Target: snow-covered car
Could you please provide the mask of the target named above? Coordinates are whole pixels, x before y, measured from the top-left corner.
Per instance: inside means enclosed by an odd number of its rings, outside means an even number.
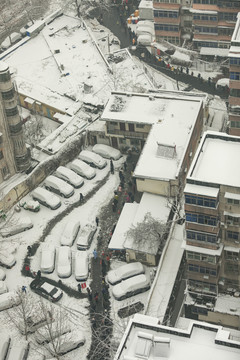
[[[57,268],[57,272],[58,276],[62,278],[66,278],[70,276],[72,272],[71,250],[70,247],[66,246],[61,246],[59,249],[58,253]]]
[[[4,270],[2,269],[0,269],[0,281],[4,281],[6,278],[6,274]]]
[[[41,249],[41,259],[40,268],[43,273],[52,273],[55,267],[55,252],[56,254],[55,246],[51,243],[47,242],[49,243],[43,243]]]
[[[19,233],[27,230],[33,227],[33,224],[30,218],[28,217],[23,217],[19,219],[19,221],[15,224],[11,224],[9,227],[3,228],[0,230],[0,235],[3,237],[7,237],[18,234]]]
[[[32,193],[32,198],[37,201],[41,204],[53,210],[54,210],[60,207],[61,206],[61,202],[59,198],[55,195],[53,194],[49,191],[43,188],[39,187],[37,187]]]
[[[86,340],[83,332],[79,331],[77,333],[73,335],[73,333],[71,332],[61,336],[57,339],[55,352],[54,350],[50,350],[53,356],[57,354],[59,356],[63,355],[83,345],[84,345],[85,341]],[[50,349],[53,348],[51,344]]]
[[[66,226],[64,226],[64,229],[62,233],[60,241],[61,245],[66,246],[72,246],[76,238],[80,228],[80,223],[77,219],[77,221],[71,221],[67,222]]]
[[[45,325],[49,324],[49,320],[48,320],[47,316],[45,316],[43,312],[37,312],[27,317],[27,323],[25,324],[23,320],[24,319],[18,319],[20,320],[18,325],[19,327],[20,332],[24,335],[28,334],[33,333],[37,330]]]
[[[0,359],[6,359],[6,358],[9,348],[11,341],[11,339],[9,335],[3,335],[5,336],[1,336],[0,347]]]
[[[36,333],[35,334],[35,338],[38,344],[41,344],[48,343],[62,335],[63,335],[71,331],[71,329],[69,325],[62,324],[59,328],[56,323],[56,329],[54,326],[55,324],[53,323],[53,327],[51,327],[51,332],[50,330],[49,332],[47,327],[44,327],[41,329]]]
[[[47,177],[44,182],[44,185],[46,189],[55,193],[63,197],[67,198],[71,197],[74,193],[74,189],[72,185],[69,184],[65,181],[55,176],[51,175]]]
[[[93,146],[92,151],[97,154],[103,157],[104,158],[108,159],[117,160],[121,158],[122,156],[121,152],[119,150],[107,145],[101,144],[97,144]]]
[[[146,275],[142,274],[133,277],[126,280],[124,280],[118,284],[113,286],[112,289],[112,293],[115,299],[120,301],[121,300],[125,299],[134,295],[147,291],[150,287],[150,283],[149,279]]]
[[[91,166],[95,168],[102,169],[107,166],[107,161],[101,157],[101,156],[91,151],[87,150],[82,150],[79,155],[78,158]]]
[[[72,170],[66,167],[62,166],[61,166],[59,167],[58,167],[55,173],[56,176],[61,179],[65,181],[71,185],[75,188],[80,188],[82,185],[83,187],[84,182],[83,178],[77,174]]]
[[[28,210],[34,212],[38,212],[40,209],[40,205],[38,201],[31,200],[29,201],[21,202],[20,205],[22,207],[26,210]]]
[[[2,294],[8,292],[8,289],[6,284],[5,281],[0,281],[0,294]]]
[[[63,295],[63,292],[59,289],[51,284],[45,279],[34,279],[30,284],[30,289],[39,295],[53,302],[56,302],[60,300]]]
[[[8,355],[6,360],[26,360],[28,357],[29,348],[29,344],[28,342],[24,342],[24,345],[23,343],[16,342],[12,344],[8,352]]]
[[[79,175],[89,180],[93,179],[96,175],[96,173],[95,169],[94,169],[83,161],[79,159],[75,159],[70,165],[70,168]]]
[[[87,280],[88,276],[89,266],[88,255],[86,251],[77,251],[75,254],[75,277],[77,281],[83,281]]]
[[[136,263],[131,263],[123,265],[116,269],[109,271],[107,277],[107,281],[112,285],[114,285],[122,281],[123,280],[130,278],[134,276],[142,274],[145,272],[144,267],[140,262],[134,262]]]
[[[2,251],[0,254],[0,265],[7,268],[11,268],[16,264],[16,260],[15,256],[11,253],[5,252],[7,251]]]
[[[84,227],[81,231],[77,239],[77,246],[78,250],[88,250],[92,242],[94,236],[97,230],[97,228],[95,224],[88,224],[84,226]]]
[[[19,305],[21,300],[20,299],[16,292],[12,291],[11,292],[7,292],[3,294],[0,295],[0,311],[11,308],[12,307]]]

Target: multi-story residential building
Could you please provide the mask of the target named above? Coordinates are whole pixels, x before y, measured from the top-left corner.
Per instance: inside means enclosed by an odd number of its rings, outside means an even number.
[[[212,304],[216,301],[218,293],[230,290],[238,297],[240,286],[240,259],[239,255],[240,249],[240,168],[235,159],[240,159],[240,137],[231,136],[226,134],[214,132],[206,132],[203,136],[188,173],[186,186],[184,190],[186,222],[185,221],[187,272],[189,294],[195,297],[207,296],[213,299]]]
[[[181,44],[181,24],[180,11],[182,0],[161,0],[157,1],[153,1],[153,9],[154,19],[155,33],[156,41],[165,40],[177,45]]]
[[[240,136],[240,53],[239,49],[240,43],[240,14],[239,12],[234,32],[231,41],[231,45],[228,56],[229,56],[230,69],[230,80],[229,85],[230,89],[229,100],[229,134],[236,135]]]
[[[195,49],[200,49],[201,47],[222,48],[230,48],[231,37],[234,30],[237,14],[240,9],[240,1],[212,0],[193,0],[192,9],[191,8],[192,16],[192,22],[194,35],[193,40],[193,45]]]
[[[1,182],[13,175],[18,171],[22,171],[27,170],[30,166],[30,153],[28,150],[24,141],[23,135],[22,122],[18,111],[17,102],[17,97],[11,78],[8,65],[3,62],[0,62],[0,128],[1,134],[0,139],[1,139],[0,162],[0,182]]]

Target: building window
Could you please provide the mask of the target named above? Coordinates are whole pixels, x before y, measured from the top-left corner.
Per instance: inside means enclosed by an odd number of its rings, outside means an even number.
[[[198,232],[187,230],[186,233],[187,239],[198,241],[205,242],[213,243],[217,243],[217,236],[211,234]]]
[[[239,234],[238,232],[228,231],[227,232],[227,240],[234,241],[238,241],[239,239]]]
[[[144,128],[146,126],[143,124],[136,124],[136,128]]]
[[[15,92],[13,87],[10,91],[2,92],[2,96],[3,100],[8,100],[14,98]]]
[[[133,145],[137,145],[135,146],[139,145],[139,140],[137,139],[130,139],[130,144]]]
[[[237,263],[231,262],[226,261],[224,265],[224,269],[226,273],[229,273],[237,275],[239,274],[239,265]]]
[[[7,117],[8,116],[13,116],[18,115],[18,110],[17,105],[16,107],[9,109],[5,109]]]
[[[238,72],[230,72],[230,79],[233,80],[240,80],[240,73]]]
[[[240,58],[230,58],[230,64],[233,65],[240,65]]]
[[[240,89],[235,89],[231,88],[230,91],[230,96],[236,97],[240,97]]]
[[[186,221],[189,222],[193,222],[205,225],[212,226],[217,226],[217,217],[213,216],[206,215],[202,214],[190,213],[186,213]]]
[[[227,224],[229,224],[238,225],[239,223],[240,218],[228,215],[226,217]]]
[[[240,204],[240,200],[234,199],[229,199],[231,198],[227,199],[228,204],[240,205],[238,204]]]
[[[199,26],[195,26],[195,33],[201,33],[216,34],[217,36],[218,32],[218,29],[214,27]]]
[[[215,264],[216,263],[216,259],[215,256],[207,255],[206,255],[199,253],[188,251],[187,252],[187,259],[190,260],[202,261]]]
[[[1,149],[0,152],[0,160],[2,160],[4,156],[3,157],[3,153]]]
[[[3,179],[4,179],[9,175],[9,171],[7,166],[3,167],[1,170]]]
[[[10,132],[11,134],[15,134],[22,130],[22,124],[20,121],[18,124],[14,125],[9,125]]]
[[[119,143],[122,144],[126,144],[126,139],[123,138],[119,138]]]
[[[238,261],[239,259],[239,253],[237,252],[225,251],[225,260],[227,260]]]
[[[154,17],[158,17],[171,18],[178,18],[179,14],[178,11],[168,11],[158,10],[154,10]]]
[[[115,122],[110,121],[110,125],[115,126],[118,124]]]
[[[0,74],[0,82],[5,82],[9,81],[11,77],[10,78],[10,74],[8,70],[7,72]]]
[[[197,291],[201,291],[212,292],[216,293],[217,289],[217,288],[215,284],[207,283],[201,281],[189,280],[188,283],[190,287],[195,289]]]
[[[207,207],[216,208],[217,203],[217,199],[215,198],[211,198],[197,195],[193,195],[185,194],[185,203],[188,204],[196,205],[201,206]]]
[[[178,32],[179,32],[179,27],[175,25],[161,24],[155,24],[157,23],[154,24],[155,30],[165,31]]]
[[[229,127],[234,128],[240,128],[240,121],[231,121],[231,126]]]
[[[193,264],[188,264],[188,271],[191,272],[197,272],[203,274],[214,276],[218,275],[217,274],[217,270]]]

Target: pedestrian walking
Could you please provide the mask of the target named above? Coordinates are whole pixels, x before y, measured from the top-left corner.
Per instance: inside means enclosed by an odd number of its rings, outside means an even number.
[[[82,292],[82,288],[80,282],[78,285],[78,290],[80,294]]]
[[[111,174],[114,174],[114,167],[112,159],[110,161],[110,170]]]
[[[126,160],[123,165],[124,167],[124,171],[128,170],[127,169],[127,165]]]
[[[26,293],[26,286],[23,285],[22,288],[22,292],[25,293]]]
[[[27,255],[30,256],[31,256],[32,252],[32,249],[30,245],[28,246],[27,247]]]
[[[99,297],[99,296],[98,292],[95,292],[94,297],[94,299],[97,305]]]
[[[84,202],[83,201],[84,198],[82,193],[80,193],[80,202]]]
[[[114,198],[113,202],[115,206],[116,207],[117,207],[118,201],[118,200]]]
[[[39,269],[37,272],[37,279],[40,280],[41,276],[41,271]]]
[[[96,219],[95,219],[97,227],[98,227],[99,223],[99,218],[97,216]]]
[[[187,66],[186,70],[186,74],[189,74],[189,68]]]
[[[92,292],[90,288],[88,287],[87,286],[88,297],[91,302],[92,300]]]
[[[95,261],[97,258],[97,253],[96,249],[94,249],[93,254]]]
[[[29,265],[25,265],[25,271],[28,273],[26,274],[30,274],[30,269]]]
[[[119,170],[119,176],[121,182],[121,180],[123,175],[122,170]]]
[[[114,199],[118,201],[119,197],[118,194],[115,194],[114,197]]]
[[[107,272],[109,270],[110,266],[110,256],[109,253],[106,257],[107,265]]]
[[[112,211],[115,212],[116,212],[116,206],[114,202],[112,204]]]

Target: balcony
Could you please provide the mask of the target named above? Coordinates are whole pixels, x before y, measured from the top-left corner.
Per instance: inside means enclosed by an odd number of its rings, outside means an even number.
[[[218,214],[218,203],[216,208],[209,207],[196,205],[185,203],[185,212],[191,212],[203,214],[217,216]]]
[[[216,226],[201,224],[193,222],[190,222],[186,221],[185,224],[185,229],[188,230],[192,230],[209,233],[212,234],[218,234],[220,225],[220,222],[218,222]]]
[[[146,139],[148,135],[148,133],[140,132],[135,132],[137,131],[132,132],[127,130],[123,131],[125,130],[111,129],[107,128],[107,135],[114,135],[128,138],[139,139]]]

